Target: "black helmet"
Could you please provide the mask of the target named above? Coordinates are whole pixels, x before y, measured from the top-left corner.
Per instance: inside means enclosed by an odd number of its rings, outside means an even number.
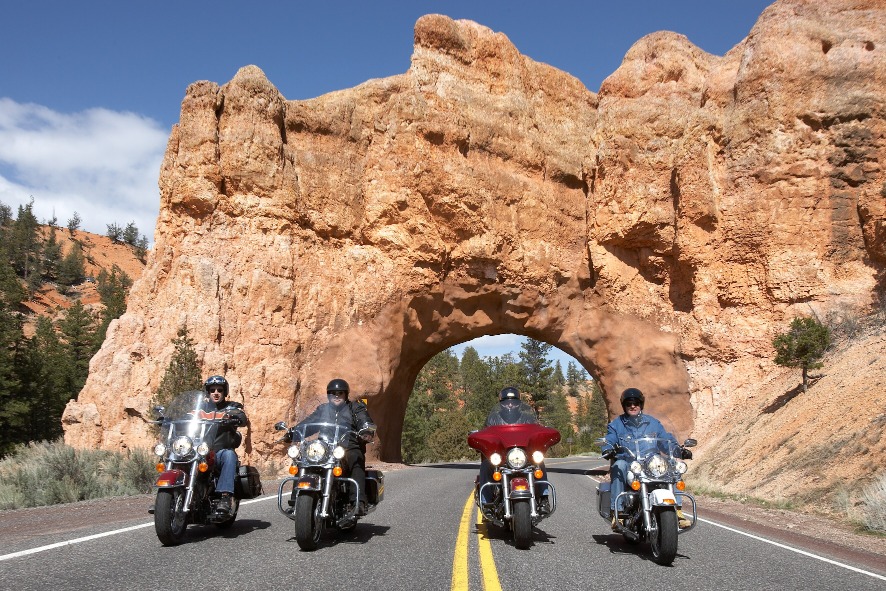
[[[501,390],[499,394],[499,401],[501,402],[507,400],[520,400],[519,390],[515,387],[511,386],[512,387],[506,387]]]
[[[621,395],[621,404],[624,411],[626,401],[630,400],[634,400],[638,401],[641,409],[642,410],[644,406],[645,398],[642,392],[639,389],[631,387],[624,390]]]
[[[229,390],[229,385],[227,381],[223,376],[219,375],[213,375],[206,380],[204,384],[204,391],[209,392],[209,388],[213,386],[221,386],[223,389],[223,396],[227,397]]]
[[[341,378],[337,378],[330,381],[327,386],[327,396],[335,392],[343,392],[347,399],[350,390],[348,382]]]

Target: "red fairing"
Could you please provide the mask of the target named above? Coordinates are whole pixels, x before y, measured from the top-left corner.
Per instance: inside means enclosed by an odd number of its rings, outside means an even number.
[[[176,469],[169,470],[166,470],[160,474],[154,484],[160,487],[177,486],[184,484],[186,476],[184,471]]]
[[[504,454],[508,449],[515,447],[527,448],[529,454],[537,451],[545,451],[560,441],[560,433],[555,429],[536,424],[517,424],[513,425],[498,425],[488,427],[468,435],[468,445],[472,448],[478,450],[486,457],[494,453]]]

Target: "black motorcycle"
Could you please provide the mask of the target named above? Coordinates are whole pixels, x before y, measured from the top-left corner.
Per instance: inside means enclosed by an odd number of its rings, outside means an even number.
[[[155,505],[148,513],[153,513],[156,533],[163,546],[178,545],[182,540],[188,524],[213,525],[224,530],[235,522],[240,500],[256,497],[261,494],[262,488],[258,472],[254,467],[238,464],[230,512],[218,512],[218,503],[222,495],[216,492],[218,477],[215,453],[210,447],[219,428],[230,420],[216,417],[217,413],[207,410],[205,395],[201,390],[180,393],[165,407],[156,407],[159,417],[156,422],[160,427],[160,441],[154,446],[154,453],[158,456]]]
[[[317,422],[297,426],[291,433],[292,443],[286,453],[293,463],[289,470],[292,475],[281,482],[278,491],[278,510],[295,522],[295,539],[302,550],[314,550],[318,546],[323,530],[333,528],[343,532],[353,530],[359,518],[357,511],[361,500],[358,482],[345,475],[342,460],[345,455],[347,438],[355,436],[369,440],[374,434],[374,428],[366,429],[356,433],[345,426],[332,422]],[[384,498],[384,475],[380,470],[366,469],[365,481],[367,513],[372,512]],[[285,422],[279,422],[274,425],[276,430],[287,430]],[[351,499],[351,491],[356,491],[354,503]]]

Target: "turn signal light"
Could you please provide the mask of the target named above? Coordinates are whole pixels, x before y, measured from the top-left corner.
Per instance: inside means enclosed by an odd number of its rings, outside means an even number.
[[[203,462],[202,462],[198,465],[198,469],[201,473],[205,473],[208,469],[209,467],[207,463]]]
[[[342,467],[338,466],[337,466],[335,467],[334,467],[332,472],[335,477],[339,477],[342,475],[343,471]]]
[[[536,469],[534,473],[534,478],[537,479],[542,479],[543,477],[543,471],[540,469]]]
[[[165,469],[165,465],[162,463],[157,463],[155,466],[155,468],[158,473],[162,473]]]
[[[681,491],[685,490],[685,488],[686,486],[684,481],[681,480],[677,482],[675,486],[676,486],[677,490]]]
[[[492,477],[495,482],[497,482],[501,481],[502,477],[501,473],[497,471],[493,473]]]
[[[302,481],[298,483],[298,488],[301,489],[307,489],[311,488],[311,482],[309,481]]]
[[[290,466],[289,468],[289,472],[291,475],[295,475],[298,471],[298,468],[295,466]]]
[[[160,487],[167,486],[174,484],[173,481],[167,480],[158,480],[156,484],[156,486]]]
[[[631,482],[631,489],[635,491],[636,491],[640,490],[641,486],[640,482],[636,480]]]

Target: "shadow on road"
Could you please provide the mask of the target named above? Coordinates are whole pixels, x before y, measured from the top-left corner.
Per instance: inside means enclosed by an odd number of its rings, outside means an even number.
[[[611,554],[632,554],[645,561],[651,561],[652,559],[648,544],[630,541],[620,534],[613,533],[611,534],[595,534],[591,536],[597,544],[607,546]],[[681,559],[689,559],[688,556],[678,553],[676,558]]]

